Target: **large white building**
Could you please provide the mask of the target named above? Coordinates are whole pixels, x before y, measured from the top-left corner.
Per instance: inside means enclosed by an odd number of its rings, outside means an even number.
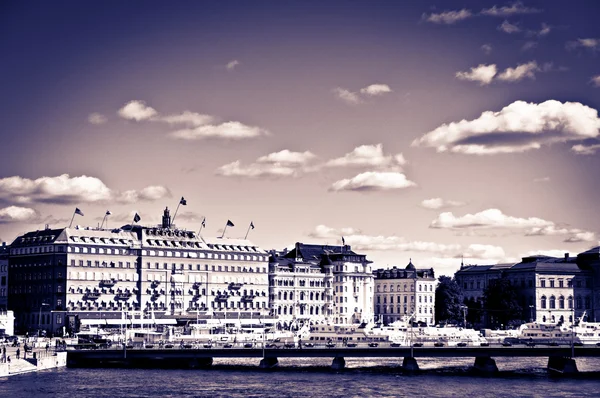
[[[375,292],[374,297],[376,318],[387,324],[396,321],[412,317],[412,321],[431,325],[435,324],[435,295],[436,281],[433,269],[418,269],[410,262],[404,269],[395,267],[388,269],[379,269],[374,271],[375,279]]]
[[[141,317],[185,319],[199,317],[257,317],[268,315],[268,253],[246,240],[241,240],[200,237],[194,232],[172,227],[168,209],[165,209],[161,226],[150,227],[134,225],[110,230],[66,228],[29,232],[16,238],[10,247],[9,262],[9,308],[14,311],[19,332],[41,328],[57,334],[74,329],[81,319],[106,319],[107,324],[122,317],[125,312]]]
[[[6,244],[6,242],[2,242],[0,249],[0,311],[7,309],[8,280],[8,260],[9,248]]]
[[[269,291],[272,314],[280,318],[282,322],[290,323],[298,319],[310,320],[316,322],[343,324],[358,323],[373,320],[373,275],[371,269],[371,262],[366,259],[366,255],[358,254],[352,251],[350,245],[336,246],[296,243],[292,250],[273,254],[270,265],[270,286]]]

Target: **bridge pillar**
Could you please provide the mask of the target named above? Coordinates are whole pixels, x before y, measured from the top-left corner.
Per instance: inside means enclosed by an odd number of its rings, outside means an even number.
[[[548,361],[548,365],[547,367],[550,372],[556,374],[574,374],[578,373],[576,362],[574,358],[562,357],[551,356]]]
[[[494,373],[498,372],[498,368],[496,364],[495,360],[488,356],[479,356],[475,358],[474,369],[480,372],[487,373]]]
[[[417,372],[420,370],[417,362],[415,358],[413,357],[404,357],[403,359],[402,370],[408,372]]]
[[[269,369],[274,368],[278,366],[278,358],[272,357],[267,357],[269,358],[264,358],[260,360],[259,368],[264,369]]]
[[[335,357],[333,360],[331,367],[334,370],[343,370],[345,367],[345,359],[342,357]]]

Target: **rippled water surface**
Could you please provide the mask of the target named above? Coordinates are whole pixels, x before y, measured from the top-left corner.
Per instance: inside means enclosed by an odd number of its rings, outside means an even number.
[[[347,359],[345,371],[335,372],[330,370],[331,359],[281,359],[279,368],[272,370],[257,369],[258,360],[230,360],[216,359],[212,368],[201,370],[78,369],[64,369],[0,378],[0,397],[18,398],[23,397],[147,397],[151,396],[174,397],[379,397],[414,396],[443,397],[447,396],[482,397],[600,397],[600,359],[578,359],[577,364],[581,372],[578,376],[570,378],[557,378],[549,376],[546,370],[547,360],[542,358],[498,358],[497,363],[500,372],[493,376],[482,376],[473,373],[471,359],[423,359],[418,359],[422,372],[416,375],[406,375],[401,373],[398,361],[386,359]]]

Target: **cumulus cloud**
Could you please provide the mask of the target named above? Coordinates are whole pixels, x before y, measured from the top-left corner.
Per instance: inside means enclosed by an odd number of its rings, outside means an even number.
[[[443,125],[413,141],[412,146],[435,147],[439,153],[448,151],[456,153],[484,155],[490,154],[524,152],[554,143],[574,141],[599,137],[600,121],[597,110],[576,102],[567,102],[563,103],[553,100],[549,100],[539,104],[517,101],[507,106],[498,112],[487,111],[482,113],[480,117],[470,121],[464,120]]]
[[[520,257],[525,258],[523,257],[545,256],[553,257],[558,258],[564,258],[564,255],[570,251],[565,249],[564,250],[556,249],[549,249],[547,250],[543,250],[529,251],[521,254]]]
[[[438,215],[439,216],[430,223],[430,228],[449,229],[467,229],[496,228],[519,229],[540,227],[541,228],[555,225],[551,221],[547,221],[536,217],[522,218],[514,217],[506,215],[498,209],[488,209],[478,213],[472,214],[467,214],[463,216],[456,216],[451,212],[445,212]]]
[[[594,155],[599,149],[600,151],[600,144],[585,145],[583,144],[577,144],[572,147],[571,150],[577,154],[582,155]]]
[[[226,69],[231,71],[232,70],[233,70],[242,63],[239,62],[241,61],[236,60],[232,60],[226,64]]]
[[[92,114],[88,115],[88,122],[91,124],[98,125],[103,124],[107,122],[107,118],[103,115],[99,113],[90,113]]]
[[[461,80],[476,81],[481,85],[485,85],[490,84],[497,73],[497,68],[495,64],[488,65],[480,64],[479,66],[473,67],[468,71],[462,71],[456,72],[456,77]]]
[[[593,76],[590,80],[590,82],[593,86],[597,87],[600,87],[600,75],[595,75],[597,76]]]
[[[171,197],[171,193],[169,189],[165,187],[161,186],[149,186],[139,191],[134,190],[130,190],[119,193],[113,193],[114,199],[115,200],[122,203],[136,203],[140,201],[156,201],[167,197]]]
[[[292,165],[304,165],[316,158],[316,155],[309,151],[301,152],[295,152],[285,149],[281,151],[268,154],[257,159],[257,163],[281,164]]]
[[[482,9],[481,14],[489,16],[500,17],[504,17],[521,14],[528,14],[539,13],[543,10],[524,6],[522,2],[518,1],[509,6],[498,7],[495,5],[488,9]]]
[[[460,207],[466,205],[466,203],[458,201],[450,200],[445,200],[441,198],[432,198],[430,199],[426,199],[421,202],[421,206],[427,209],[437,210],[442,209],[454,207]]]
[[[31,222],[35,221],[39,218],[39,214],[33,209],[24,207],[16,206],[11,206],[4,208],[0,209],[0,224],[14,223],[19,222]]]
[[[539,67],[536,61],[532,61],[525,64],[521,64],[514,68],[507,68],[505,71],[498,75],[498,79],[503,81],[512,82],[516,82],[521,80],[525,78],[535,79],[535,73],[541,69]]]
[[[125,198],[134,196],[140,200],[156,200],[168,195],[168,189],[161,187],[149,187],[139,191],[127,191],[122,193],[109,189],[99,178],[86,176],[71,177],[67,174],[54,177],[41,177],[34,180],[16,176],[0,179],[0,198],[19,203],[31,203],[35,202],[67,204],[74,204],[84,202],[106,202],[114,200],[129,202]],[[164,195],[156,195],[160,191]]]
[[[521,30],[518,25],[514,24],[512,24],[506,20],[502,23],[502,24],[498,26],[498,30],[499,30],[508,34],[516,33],[521,31]]]
[[[240,161],[238,160],[222,166],[217,169],[216,174],[220,176],[229,177],[245,177],[250,178],[273,177],[287,177],[296,175],[299,171],[295,168],[278,164],[266,164],[254,163],[247,165],[242,165]]]
[[[370,171],[359,174],[351,179],[344,179],[334,182],[329,189],[331,191],[379,191],[401,189],[417,186],[415,182],[410,181],[402,172],[376,172]]]
[[[362,101],[357,93],[349,91],[349,90],[339,87],[333,89],[333,92],[336,97],[341,100],[351,105],[356,105],[362,102]]]
[[[152,119],[158,112],[154,108],[147,106],[144,101],[137,100],[133,100],[124,105],[120,110],[119,108],[118,114],[123,118],[130,120],[140,121]]]
[[[389,85],[385,84],[372,84],[368,86],[361,89],[360,90],[361,93],[365,95],[374,96],[381,95],[383,94],[392,92],[392,91]]]
[[[589,242],[596,241],[596,237],[595,233],[589,231],[585,231],[580,229],[559,227],[555,225],[550,225],[543,227],[534,227],[526,231],[525,236],[565,236],[564,242],[572,243],[579,242]]]
[[[493,47],[489,44],[483,44],[480,48],[484,54],[488,55],[492,53]]]
[[[595,51],[600,49],[600,39],[592,38],[579,38],[576,40],[567,42],[566,47],[569,50],[574,50],[580,48],[589,49],[587,50]]]
[[[160,120],[169,124],[182,124],[196,127],[212,123],[216,120],[214,117],[209,115],[201,114],[195,112],[185,111],[183,113],[163,116],[160,119]]]
[[[177,139],[188,140],[198,140],[210,138],[219,138],[233,140],[237,140],[253,138],[269,135],[269,131],[255,126],[249,126],[236,121],[224,122],[226,123],[204,125],[192,128],[183,129],[171,132],[170,136]]]
[[[407,163],[404,157],[401,153],[393,156],[391,155],[384,155],[382,143],[374,145],[363,145],[355,148],[350,152],[341,157],[330,160],[324,164],[327,167],[347,167],[352,166],[386,168],[398,169]]]
[[[450,25],[460,21],[464,20],[473,16],[473,14],[470,10],[466,9],[462,9],[455,11],[446,11],[439,13],[423,14],[422,19],[428,22],[439,24],[445,24]]]
[[[502,259],[506,256],[503,248],[499,246],[480,244],[471,244],[464,250],[463,256],[468,258],[483,259]]]
[[[593,232],[585,231],[580,229],[560,227],[554,222],[534,217],[522,218],[505,215],[500,209],[488,209],[478,213],[461,216],[456,216],[451,212],[442,213],[430,223],[430,228],[458,230],[501,229],[523,231],[525,236],[564,236],[564,242],[587,242],[596,240]]]
[[[539,31],[537,31],[537,35],[540,36],[545,36],[547,35],[551,32],[552,28],[551,26],[543,22]]]

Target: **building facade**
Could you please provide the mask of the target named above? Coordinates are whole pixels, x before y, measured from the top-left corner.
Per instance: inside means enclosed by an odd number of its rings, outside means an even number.
[[[292,250],[272,254],[270,265],[269,290],[271,313],[284,322],[290,323],[299,318],[316,322],[343,324],[359,323],[373,319],[373,278],[370,262],[365,255],[354,253],[349,245],[337,246],[304,244],[298,242]]]
[[[405,319],[412,318],[412,321],[431,325],[435,324],[435,295],[436,281],[433,269],[417,269],[411,262],[404,268],[379,269],[374,271],[375,283],[374,303],[376,320],[381,321],[386,324]]]
[[[587,320],[596,320],[597,312],[594,296],[595,291],[594,286],[594,274],[592,267],[585,263],[581,256],[572,257],[565,253],[564,258],[560,258],[545,256],[531,256],[522,258],[521,262],[514,264],[503,264],[492,266],[483,266],[475,265],[463,266],[455,275],[457,282],[463,289],[465,300],[473,300],[481,305],[482,313],[485,313],[483,298],[485,288],[489,285],[489,281],[496,278],[507,278],[513,286],[517,287],[520,305],[522,309],[521,320],[554,323],[564,322],[571,323],[585,314]]]
[[[246,240],[204,238],[193,232],[171,226],[169,211],[165,209],[162,225],[151,227],[134,225],[110,230],[66,228],[30,232],[18,237],[10,247],[8,262],[9,268],[9,308],[14,311],[18,330],[43,329],[56,334],[72,331],[80,319],[119,319],[125,316],[186,319],[201,316],[259,317],[268,314],[268,253]]]
[[[2,242],[0,249],[0,311],[7,311],[8,281],[8,262],[9,248],[6,244],[6,242]]]

